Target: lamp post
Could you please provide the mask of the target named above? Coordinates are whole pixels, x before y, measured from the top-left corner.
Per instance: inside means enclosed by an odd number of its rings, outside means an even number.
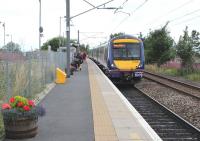
[[[61,16],[59,18],[59,37],[61,37],[61,30],[62,22],[61,24],[62,20],[61,22],[62,18],[66,18]]]
[[[39,0],[39,50],[41,47],[41,38],[43,30],[43,27],[41,25],[41,0]]]
[[[93,6],[92,8],[78,14],[74,16],[70,17],[70,0],[66,0],[66,35],[67,39],[66,48],[67,51],[66,52],[67,58],[66,56],[67,60],[67,76],[69,79],[70,75],[70,20],[76,17],[86,13],[92,10],[97,9],[102,6],[107,4],[115,0],[109,0],[109,1],[104,3],[97,6]],[[87,3],[89,3],[88,1]]]
[[[61,27],[62,29],[62,18],[67,18],[64,16],[65,17],[60,16],[59,19],[59,46],[61,46],[63,41],[62,42],[61,36],[62,38],[61,31],[62,33]],[[63,35],[63,37],[64,37],[64,36]]]
[[[67,39],[66,48],[66,53],[67,57],[66,55],[67,61],[67,77],[70,78],[70,0],[66,0],[66,35]]]
[[[2,22],[0,20],[0,25],[2,23],[2,25],[4,29],[4,47],[5,45],[5,22]]]
[[[78,44],[76,52],[79,53],[80,51],[80,42],[79,33],[79,29],[78,31],[78,43],[77,41]]]

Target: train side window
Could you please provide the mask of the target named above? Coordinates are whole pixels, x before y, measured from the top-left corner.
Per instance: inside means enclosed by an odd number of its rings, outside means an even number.
[[[104,51],[105,49],[104,60],[107,60],[108,56],[108,48],[106,47],[105,46]]]

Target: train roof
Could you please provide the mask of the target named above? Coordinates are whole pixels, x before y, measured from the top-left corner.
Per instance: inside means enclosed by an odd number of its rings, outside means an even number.
[[[111,42],[114,40],[119,39],[136,39],[140,41],[141,42],[142,42],[141,39],[140,39],[137,37],[130,35],[124,34],[126,35],[121,35],[113,38],[108,41]]]

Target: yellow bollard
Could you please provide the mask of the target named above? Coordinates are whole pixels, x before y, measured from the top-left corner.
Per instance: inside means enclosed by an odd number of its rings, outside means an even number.
[[[58,84],[64,84],[66,80],[66,73],[60,69],[58,68],[56,68],[56,81],[54,81]]]

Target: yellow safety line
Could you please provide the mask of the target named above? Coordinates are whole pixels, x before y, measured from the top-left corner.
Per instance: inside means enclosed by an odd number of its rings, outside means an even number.
[[[95,141],[118,141],[118,139],[114,128],[105,102],[101,93],[101,90],[98,84],[97,80],[95,76],[95,72],[93,67],[92,66],[91,62],[87,61],[88,63],[89,79],[90,83],[91,97],[92,101],[93,117],[94,127]]]

